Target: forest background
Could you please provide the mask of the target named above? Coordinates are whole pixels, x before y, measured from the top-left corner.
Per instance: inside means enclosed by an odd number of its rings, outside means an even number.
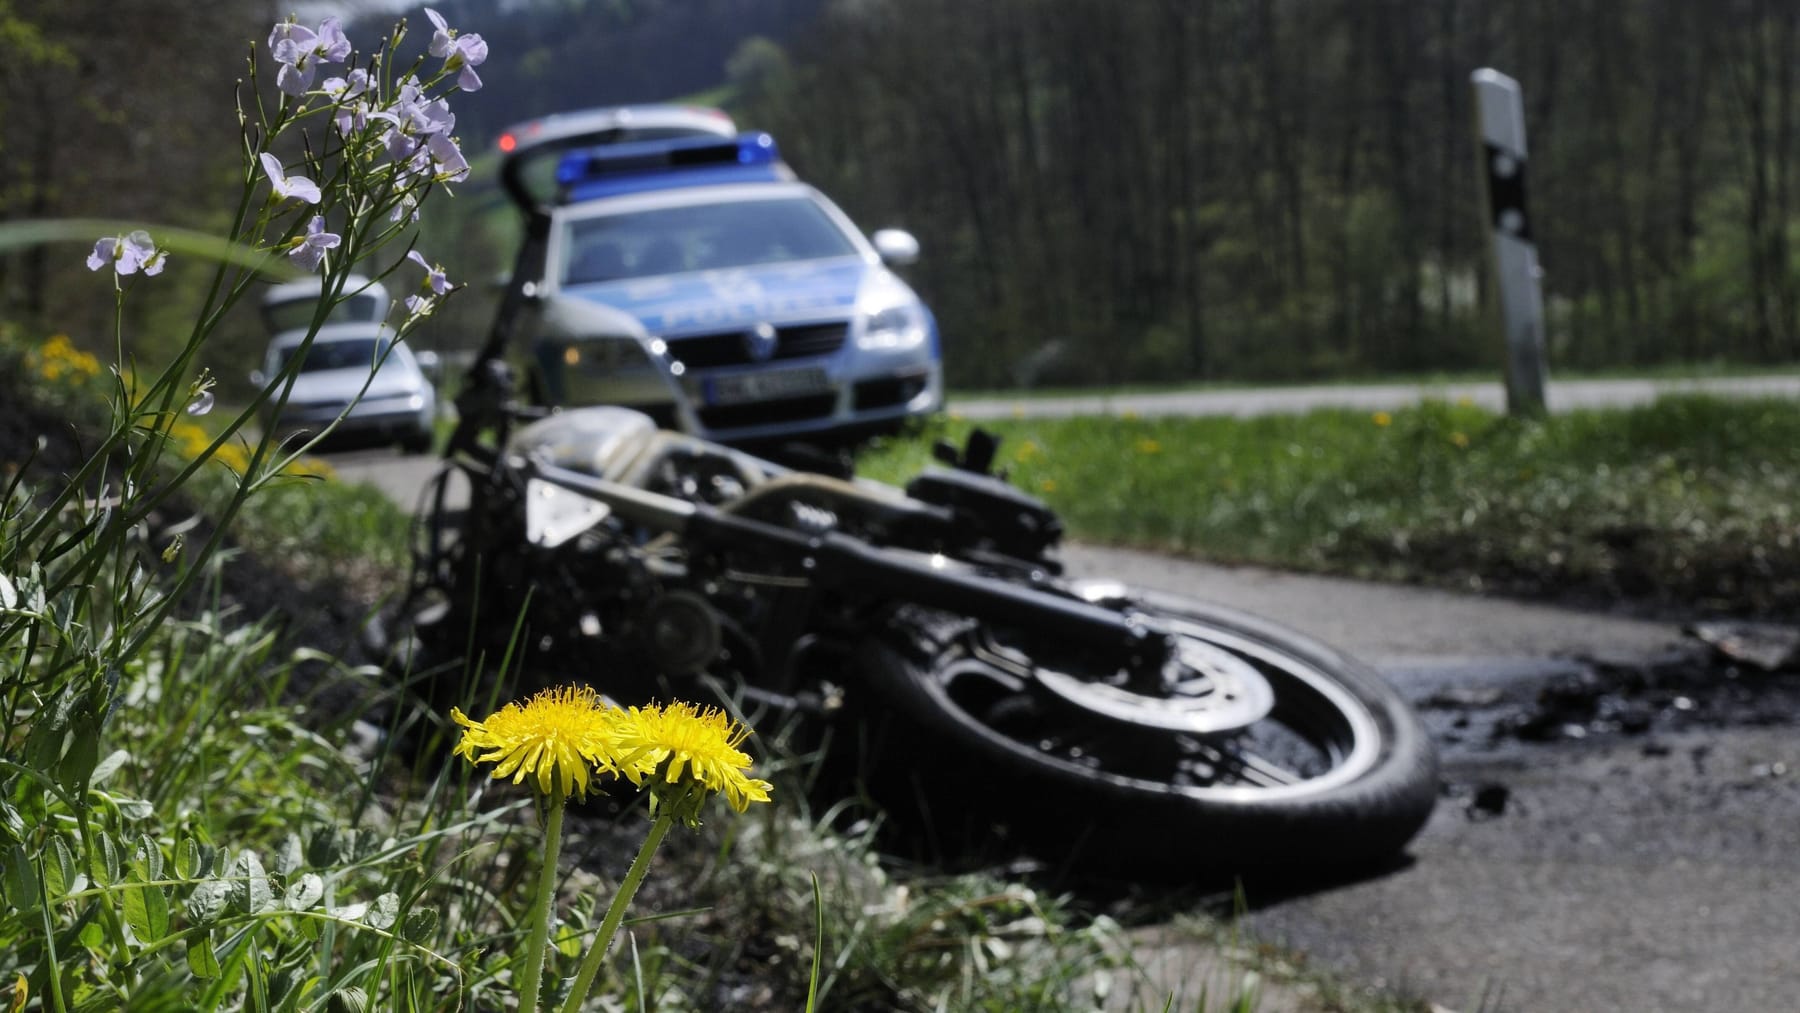
[[[506,56],[484,68],[486,87],[459,101],[457,132],[468,152],[489,151],[504,125],[542,114],[599,105],[679,99],[722,105],[745,127],[772,131],[792,165],[870,229],[894,224],[915,232],[926,252],[910,277],[939,315],[951,382],[963,388],[1215,380],[1263,382],[1498,368],[1469,72],[1488,65],[1519,79],[1525,93],[1532,228],[1541,248],[1552,368],[1784,364],[1800,352],[1800,292],[1794,216],[1800,165],[1800,5],[1767,0],[1132,0],[442,0],[433,6]],[[116,4],[93,0],[0,0],[0,222],[66,215],[207,227],[222,221],[235,186],[234,81],[219,72],[286,7],[221,0]],[[419,247],[471,287],[422,338],[446,351],[478,344],[492,315],[488,281],[509,269],[517,222],[492,182],[492,154],[428,225]],[[0,321],[33,334],[69,333],[79,346],[99,345],[111,310],[75,284],[86,249],[38,246],[0,255]],[[127,335],[139,355],[158,355],[192,313],[185,299],[133,300]],[[207,351],[215,373],[235,381],[250,369],[266,336],[246,318]],[[368,29],[423,14],[357,3],[311,4],[305,19],[335,10]]]

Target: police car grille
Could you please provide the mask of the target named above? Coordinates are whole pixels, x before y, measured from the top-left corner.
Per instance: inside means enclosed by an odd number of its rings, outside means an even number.
[[[835,410],[837,398],[835,394],[823,394],[769,401],[703,408],[698,411],[701,423],[710,429],[730,429],[758,425],[770,425],[828,417]]]
[[[731,331],[667,339],[671,355],[689,369],[699,369],[750,364],[756,361],[750,356],[747,330]],[[770,359],[789,359],[830,354],[842,346],[848,335],[848,322],[838,322],[797,325],[778,328],[776,347]]]

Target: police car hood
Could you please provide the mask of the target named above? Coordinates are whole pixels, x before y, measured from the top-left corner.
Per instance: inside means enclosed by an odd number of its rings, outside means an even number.
[[[869,272],[883,270],[857,257],[838,258],[676,274],[572,286],[564,291],[569,296],[609,306],[631,314],[653,335],[670,336],[754,327],[758,323],[810,319],[848,318],[854,311],[859,290]]]

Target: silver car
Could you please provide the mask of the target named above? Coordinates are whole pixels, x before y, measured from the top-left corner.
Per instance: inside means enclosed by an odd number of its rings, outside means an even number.
[[[435,357],[429,352],[416,354],[403,343],[394,341],[394,331],[378,322],[359,321],[321,326],[294,374],[285,403],[276,414],[277,395],[270,398],[263,423],[282,438],[300,434],[316,434],[336,420],[333,442],[398,443],[409,452],[429,451],[435,437],[436,395],[427,371],[435,367]],[[280,375],[302,348],[307,331],[301,328],[278,335],[269,346],[263,365],[250,378],[260,385]]]

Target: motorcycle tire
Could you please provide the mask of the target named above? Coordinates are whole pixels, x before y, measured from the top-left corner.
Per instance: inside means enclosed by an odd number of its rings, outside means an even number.
[[[1028,631],[990,631],[969,619],[907,606],[859,650],[860,675],[866,679],[864,787],[902,823],[923,819],[932,857],[1013,850],[1069,872],[1192,882],[1248,875],[1267,868],[1331,870],[1393,861],[1430,815],[1438,792],[1435,750],[1417,717],[1394,689],[1368,667],[1295,631],[1224,607],[1127,589],[1113,592],[1108,603],[1253,666],[1274,692],[1266,715],[1239,730],[1199,736],[1111,717],[1099,720],[1022,683],[1009,692],[1005,674],[983,673],[975,641],[997,642],[1014,662],[1073,668],[1067,649]]]

